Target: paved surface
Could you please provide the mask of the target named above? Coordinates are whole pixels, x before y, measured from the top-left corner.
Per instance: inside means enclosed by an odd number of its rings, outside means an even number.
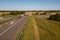
[[[8,15],[6,16],[0,16],[0,22],[6,21],[11,19],[16,18],[16,16]],[[18,17],[18,16],[17,15],[17,17]]]
[[[14,19],[16,20],[12,20],[8,22],[1,25],[0,26],[0,40],[14,40],[14,36],[15,37],[17,33],[18,36],[17,32],[19,31],[22,31],[24,28],[25,23],[27,22],[28,18],[29,17],[25,16],[21,18],[18,19],[20,20]]]

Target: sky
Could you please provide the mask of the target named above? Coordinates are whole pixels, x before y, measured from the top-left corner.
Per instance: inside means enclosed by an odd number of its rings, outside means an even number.
[[[0,0],[0,10],[60,10],[60,0]]]

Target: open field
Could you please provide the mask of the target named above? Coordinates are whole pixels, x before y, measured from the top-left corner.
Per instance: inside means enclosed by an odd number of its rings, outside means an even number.
[[[35,17],[36,23],[37,24],[40,35],[40,40],[60,40],[60,22],[50,20],[44,19],[40,19]]]
[[[41,17],[38,16],[34,17],[35,19],[36,24],[35,24],[38,30],[38,33],[40,40],[60,40],[60,22],[55,21],[46,19],[48,16],[45,17],[45,15],[41,15]],[[34,33],[34,25],[33,20],[33,16],[29,16],[29,19],[26,25],[26,27],[23,32],[23,34],[21,38],[21,40],[36,40],[37,36],[35,38],[35,34],[33,34],[37,32],[35,31]],[[39,17],[39,18],[38,19],[38,17]]]
[[[34,31],[33,20],[32,22],[33,18],[32,16],[29,16],[28,23],[27,21],[26,27],[23,33],[21,40],[34,40]]]
[[[36,15],[34,16],[40,19],[44,19],[49,18],[50,15]]]

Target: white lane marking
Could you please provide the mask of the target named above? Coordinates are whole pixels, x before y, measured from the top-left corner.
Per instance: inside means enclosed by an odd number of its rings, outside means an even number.
[[[0,26],[1,28],[1,24]]]
[[[0,36],[7,32],[7,31],[13,27],[15,26],[13,25],[16,25],[20,20],[24,19],[24,17],[20,19],[14,24],[1,33],[0,32]]]
[[[13,24],[11,27],[10,27],[6,29],[6,30],[1,33],[0,32],[0,37],[2,35],[15,25],[18,23]]]
[[[3,19],[3,17],[0,17],[0,19]]]
[[[8,24],[7,21],[6,24]]]
[[[11,22],[10,25],[14,23],[15,22]]]

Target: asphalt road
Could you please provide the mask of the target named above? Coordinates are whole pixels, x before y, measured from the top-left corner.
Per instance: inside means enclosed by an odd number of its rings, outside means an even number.
[[[25,25],[28,19],[28,16],[22,16],[24,17],[17,19],[19,20],[15,19],[10,21],[1,25],[0,26],[0,40],[14,40],[16,36],[16,33],[18,36],[18,31],[22,31],[25,27],[24,25]]]

